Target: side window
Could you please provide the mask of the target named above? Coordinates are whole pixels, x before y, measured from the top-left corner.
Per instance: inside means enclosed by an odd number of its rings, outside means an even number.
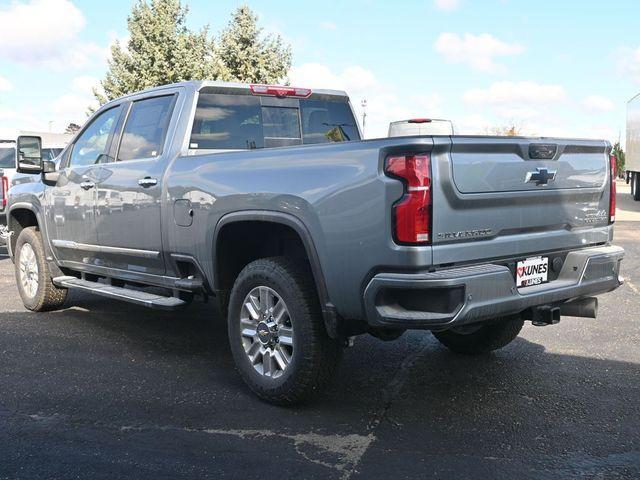
[[[118,161],[159,157],[161,154],[172,111],[175,95],[156,97],[137,101],[132,104],[124,129],[118,155]]]
[[[15,147],[0,147],[0,168],[15,168]]]
[[[83,166],[87,166],[103,162],[105,161],[101,156],[107,154],[110,142],[121,110],[121,106],[117,106],[102,113],[97,117],[93,121],[77,140],[74,145],[71,155],[70,162],[70,167]]]
[[[68,149],[67,147],[59,158],[58,168],[60,169],[68,167],[73,146],[69,146]]]

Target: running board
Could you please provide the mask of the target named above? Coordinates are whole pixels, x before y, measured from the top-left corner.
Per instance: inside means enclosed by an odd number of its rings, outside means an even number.
[[[188,303],[176,297],[169,297],[136,290],[109,285],[97,282],[89,281],[70,276],[55,277],[52,281],[56,286],[61,287],[81,290],[102,296],[132,303],[155,309],[170,310],[175,310],[187,305]]]

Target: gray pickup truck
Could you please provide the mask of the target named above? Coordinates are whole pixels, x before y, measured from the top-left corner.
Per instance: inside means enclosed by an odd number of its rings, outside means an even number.
[[[345,92],[209,82],[187,82],[148,90],[110,102],[98,110],[62,153],[59,165],[41,159],[39,137],[18,138],[19,172],[10,190],[8,209],[9,245],[21,297],[28,310],[41,311],[62,307],[69,288],[156,308],[179,309],[194,299],[216,298],[227,318],[230,347],[240,375],[258,396],[276,404],[289,404],[307,399],[332,377],[344,346],[356,335],[367,333],[391,341],[409,329],[431,330],[437,339],[456,353],[479,354],[503,347],[516,338],[526,319],[537,325],[557,324],[561,315],[595,317],[598,301],[592,296],[618,288],[623,249],[612,245],[615,199],[610,145],[605,141],[467,136],[414,136],[363,141]]]

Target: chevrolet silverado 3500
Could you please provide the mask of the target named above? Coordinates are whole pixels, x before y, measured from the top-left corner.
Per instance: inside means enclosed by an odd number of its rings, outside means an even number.
[[[26,307],[38,312],[62,307],[69,288],[161,309],[180,309],[196,298],[215,297],[226,315],[231,350],[240,375],[256,394],[272,403],[289,404],[309,398],[332,376],[344,346],[353,335],[369,333],[383,340],[395,339],[408,329],[430,330],[445,346],[459,353],[480,354],[503,347],[516,338],[526,319],[539,326],[557,323],[561,315],[595,317],[598,294],[618,288],[623,249],[612,245],[615,210],[615,167],[606,141],[542,138],[463,136],[418,136],[363,140],[345,92],[260,85],[188,82],[155,88],[114,100],[99,109],[63,151],[59,166],[41,158],[39,137],[18,138],[18,169],[32,180],[15,179],[8,198],[9,250],[15,264],[19,292]]]

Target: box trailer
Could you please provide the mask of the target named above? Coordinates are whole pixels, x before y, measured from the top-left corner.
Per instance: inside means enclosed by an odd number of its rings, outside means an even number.
[[[627,105],[626,151],[626,157],[625,166],[627,182],[631,184],[631,192],[634,200],[640,201],[640,93],[630,100]]]

